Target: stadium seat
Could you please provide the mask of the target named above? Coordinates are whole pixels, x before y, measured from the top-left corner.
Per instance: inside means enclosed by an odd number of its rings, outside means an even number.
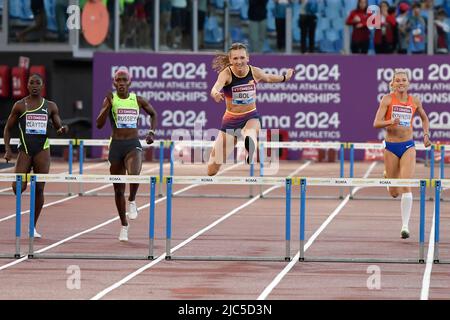
[[[223,28],[219,26],[218,22],[216,17],[212,16],[208,17],[207,16],[205,20],[204,33],[204,42],[210,44],[216,44],[222,42],[223,42],[224,38],[223,33]]]

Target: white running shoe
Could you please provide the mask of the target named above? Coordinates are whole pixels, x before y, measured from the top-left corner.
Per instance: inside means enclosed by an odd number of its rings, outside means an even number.
[[[409,230],[407,226],[403,226],[401,230],[401,237],[402,239],[406,239],[409,238],[410,235]]]
[[[119,238],[120,241],[128,241],[128,226],[122,226],[120,231]]]
[[[129,201],[129,211],[128,216],[131,220],[135,220],[138,216],[138,213],[136,203],[135,201]]]
[[[35,227],[34,229],[34,238],[41,238],[42,237],[41,234],[38,233]]]

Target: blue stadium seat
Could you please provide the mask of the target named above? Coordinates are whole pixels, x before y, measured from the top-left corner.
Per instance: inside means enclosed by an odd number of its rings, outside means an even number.
[[[205,21],[204,32],[204,42],[210,44],[216,44],[222,42],[223,42],[224,38],[223,33],[223,28],[220,27],[218,23],[217,18],[213,16],[209,16],[211,17],[206,17]]]
[[[243,4],[240,9],[240,18],[243,20],[248,20],[248,12],[249,4],[248,0],[244,0],[243,3]]]
[[[356,9],[356,8],[358,1],[359,0],[346,0],[345,2],[344,0],[344,5],[345,15],[348,16],[348,15],[352,10]]]

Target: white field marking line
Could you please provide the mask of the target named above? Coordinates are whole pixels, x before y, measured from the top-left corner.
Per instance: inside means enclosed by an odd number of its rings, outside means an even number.
[[[90,169],[101,166],[109,163],[105,162],[103,163],[98,163],[86,166],[84,169]],[[11,189],[11,187],[7,187],[9,188],[0,189],[0,193],[3,192],[10,191]],[[68,174],[68,171],[64,171],[66,172],[55,173],[58,174]],[[79,173],[79,168],[78,170],[74,171],[75,173]],[[29,181],[27,184],[28,187],[29,183]]]
[[[57,204],[68,201],[75,198],[79,197],[79,193],[75,195],[70,196],[43,205],[43,209],[44,208]],[[83,192],[86,194],[92,193],[101,190],[111,187],[114,184],[108,184]],[[15,213],[0,219],[0,223],[7,220],[14,218],[16,214]],[[147,173],[159,170],[159,166],[143,171],[143,173]],[[22,211],[21,214],[22,215],[30,212],[29,208],[28,210]]]
[[[424,272],[422,283],[422,287],[421,291],[420,300],[428,300],[429,298],[429,290],[431,278],[431,274],[433,265],[434,257],[434,247],[435,241],[434,243],[435,231],[435,211],[433,211],[432,227],[431,228],[429,242],[427,258],[425,271]]]
[[[258,194],[251,199],[245,203],[229,212],[209,225],[205,227],[190,237],[171,249],[171,253],[174,252],[187,244],[199,236],[233,215],[242,209],[248,206],[257,200],[260,199],[260,195]],[[89,300],[98,300],[102,298],[109,293],[132,279],[146,270],[150,268],[161,261],[165,259],[166,255],[165,252],[156,259],[133,272],[124,278],[105,289],[98,293],[93,297]],[[294,175],[298,172],[302,170],[309,165],[312,161],[308,161],[299,168],[289,175],[290,176]],[[263,196],[268,193],[275,189],[280,188],[280,186],[274,186],[263,192]]]
[[[119,216],[108,220],[102,223],[91,228],[78,233],[59,241],[49,246],[42,248],[34,253],[41,253],[51,249],[84,234],[88,233],[95,230],[107,225],[117,220],[119,220]],[[4,265],[0,266],[0,271],[5,269],[11,266],[13,266],[28,259],[28,257],[26,256]],[[198,184],[190,185],[174,193],[174,195],[181,193],[199,185]],[[230,170],[241,164],[236,164],[232,166],[223,170],[222,173]],[[155,205],[156,204],[163,201],[168,197],[164,197],[155,201]],[[145,208],[149,207],[150,203],[136,209],[139,211]],[[158,167],[153,169],[160,169]]]
[[[299,250],[297,253],[287,266],[281,271],[263,291],[256,300],[265,300],[271,292],[281,281],[284,277],[293,267],[297,262],[299,258],[300,252]],[[317,237],[338,214],[341,210],[348,202],[350,198],[350,193],[345,198],[339,205],[322,224],[316,231],[309,239],[304,248],[305,252],[312,244]],[[375,161],[368,169],[365,174],[363,178],[367,178],[374,167],[376,163]]]

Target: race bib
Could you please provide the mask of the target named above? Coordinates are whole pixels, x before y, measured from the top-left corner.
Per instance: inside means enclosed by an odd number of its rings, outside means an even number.
[[[239,105],[247,105],[255,103],[256,99],[256,88],[255,84],[243,84],[245,85],[240,85],[232,87],[232,104]]]
[[[394,119],[398,118],[400,121],[399,125],[402,126],[409,127],[411,123],[413,112],[412,108],[408,106],[404,106],[394,105],[392,108],[392,118]]]
[[[27,114],[26,117],[26,123],[25,130],[26,134],[34,134],[45,135],[46,133],[47,128],[48,116],[43,114]]]
[[[117,128],[137,128],[138,112],[137,110],[133,109],[120,109],[120,107],[117,111]]]

